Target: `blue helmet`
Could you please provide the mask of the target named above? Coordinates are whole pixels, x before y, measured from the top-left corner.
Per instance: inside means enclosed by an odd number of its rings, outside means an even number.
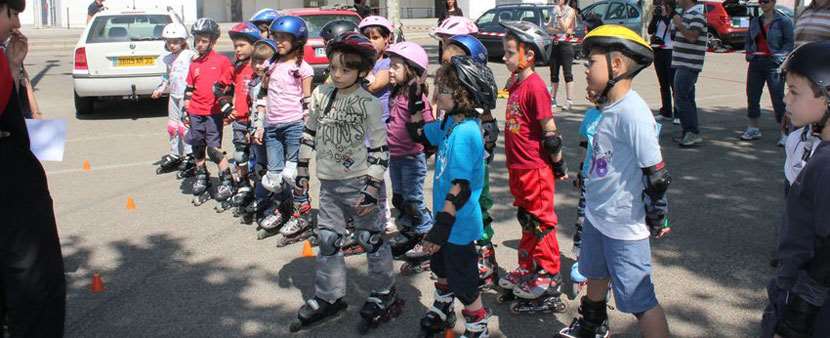
[[[244,39],[248,40],[252,44],[262,39],[263,38],[258,28],[253,24],[249,22],[244,22],[234,25],[228,32],[229,36],[231,40]]]
[[[302,18],[295,16],[281,16],[272,22],[270,29],[271,33],[286,33],[292,35],[297,42],[304,44],[308,38],[308,30],[305,22]]]
[[[273,21],[281,16],[279,12],[273,9],[269,8],[264,8],[255,13],[250,19],[249,21],[257,25],[264,23],[266,23],[270,25]]]
[[[449,43],[457,45],[463,49],[475,62],[486,65],[488,60],[488,53],[486,47],[478,39],[471,35],[457,35],[449,38]]]
[[[273,40],[264,38],[258,41],[254,44],[255,47],[261,44],[267,45],[270,48],[274,51],[274,56],[269,60],[268,61],[272,62],[278,58],[278,48],[276,42]]]

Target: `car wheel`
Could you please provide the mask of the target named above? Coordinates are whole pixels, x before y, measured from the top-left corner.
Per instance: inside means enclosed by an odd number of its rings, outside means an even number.
[[[76,91],[74,94],[74,101],[76,112],[76,116],[81,116],[88,115],[92,113],[94,109],[94,99],[90,97],[79,97]]]

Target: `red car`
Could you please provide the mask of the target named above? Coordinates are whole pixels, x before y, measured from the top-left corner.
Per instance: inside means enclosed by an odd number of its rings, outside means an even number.
[[[342,9],[308,8],[300,8],[298,9],[290,9],[280,10],[281,13],[285,15],[297,16],[306,21],[309,33],[309,38],[304,50],[304,60],[311,65],[314,70],[314,74],[313,83],[319,83],[323,82],[324,71],[328,67],[329,61],[326,55],[323,40],[319,36],[321,28],[328,22],[336,20],[353,20],[356,24],[360,22],[361,18],[355,11]]]
[[[742,48],[744,43],[744,38],[749,26],[749,21],[752,15],[752,9],[745,1],[739,0],[727,0],[725,1],[703,1],[707,18],[708,30],[708,43],[710,48],[717,49],[728,47]]]

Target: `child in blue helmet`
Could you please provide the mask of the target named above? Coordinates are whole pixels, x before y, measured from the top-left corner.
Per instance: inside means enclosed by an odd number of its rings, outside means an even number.
[[[243,223],[251,223],[257,211],[267,204],[265,200],[269,197],[266,189],[262,188],[261,180],[267,173],[268,160],[264,140],[264,123],[266,111],[267,97],[268,70],[277,56],[277,50],[276,43],[269,39],[262,39],[254,44],[254,51],[251,57],[251,66],[254,72],[248,84],[249,99],[251,103],[250,110],[250,118],[251,150],[254,156],[252,165],[254,177],[254,198],[249,201],[238,201],[240,206],[245,206],[241,212],[243,216]]]
[[[265,8],[258,11],[250,18],[249,22],[255,25],[259,29],[260,33],[263,38],[270,38],[270,27],[274,20],[280,17],[281,15],[278,11],[271,8]]]
[[[308,194],[292,194],[291,184],[297,171],[297,157],[310,98],[313,70],[310,65],[303,60],[303,50],[308,38],[308,30],[304,20],[295,16],[282,16],[274,21],[270,28],[273,39],[276,43],[278,58],[268,71],[268,89],[263,141],[265,145],[268,162],[268,171],[262,179],[262,186],[273,194],[273,205],[258,221],[260,228],[257,238],[262,239],[281,233],[284,239],[295,238],[308,229],[308,224],[303,217],[311,210]]]

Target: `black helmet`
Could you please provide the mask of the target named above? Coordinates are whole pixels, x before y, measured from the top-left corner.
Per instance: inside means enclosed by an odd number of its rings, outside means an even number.
[[[830,102],[830,62],[830,41],[823,41],[807,43],[801,46],[792,51],[782,64],[781,69],[782,73],[793,72],[806,77],[818,87]],[[814,132],[819,133],[830,117],[830,103],[829,103],[822,120],[818,123],[814,124],[813,128]]]
[[[191,26],[191,33],[193,36],[202,35],[206,35],[210,36],[214,40],[219,38],[220,34],[220,30],[219,26],[216,21],[211,18],[200,18]]]
[[[497,90],[493,74],[489,67],[473,60],[470,56],[464,55],[455,56],[451,59],[451,63],[461,83],[469,93],[473,95],[473,100],[477,108],[488,110],[495,109]]]
[[[344,51],[356,53],[366,59],[374,61],[377,55],[377,52],[370,40],[362,34],[355,32],[345,32],[337,36],[326,44],[326,53],[329,58],[335,51]]]
[[[536,56],[535,59],[547,65],[550,54],[553,40],[549,34],[538,26],[532,23],[525,21],[504,21],[499,23],[507,30],[508,33],[516,36],[523,43],[533,49]]]
[[[342,34],[346,32],[358,32],[358,27],[356,23],[350,20],[335,20],[327,23],[322,27],[319,34],[322,39],[327,42]]]

